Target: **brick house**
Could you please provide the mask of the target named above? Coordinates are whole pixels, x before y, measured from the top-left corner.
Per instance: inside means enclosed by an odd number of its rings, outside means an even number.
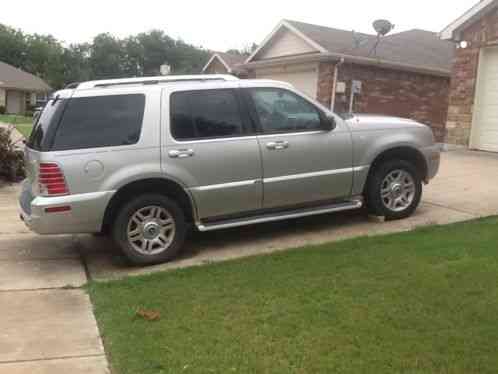
[[[466,146],[475,149],[498,152],[498,0],[482,0],[441,32],[441,39],[457,42],[459,46],[456,52],[455,62],[453,67],[449,101],[449,106],[447,128],[447,142]]]
[[[379,44],[376,35],[362,34],[294,21],[283,20],[275,28],[247,60],[243,67],[247,70],[250,77],[288,81],[303,92],[338,112],[351,111],[361,113],[373,113],[408,117],[430,125],[434,130],[438,141],[443,141],[445,136],[451,68],[455,48],[454,43],[441,40],[436,33],[420,30],[413,30],[393,34],[383,37]],[[355,94],[351,95],[353,84]]]

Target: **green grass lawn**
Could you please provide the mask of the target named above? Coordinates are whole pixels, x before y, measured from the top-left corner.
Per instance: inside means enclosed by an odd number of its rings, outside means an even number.
[[[16,115],[7,115],[3,114],[5,115],[0,115],[0,122],[11,124],[15,125],[16,129],[27,139],[31,133],[32,129],[32,125],[33,119],[32,117],[28,117]]]
[[[353,239],[337,243],[297,249],[286,252],[106,283],[90,283],[89,290],[106,347],[116,374],[181,373],[423,373],[496,373],[498,366],[498,217],[472,222],[379,237]],[[151,322],[135,316],[138,308],[160,311],[161,319]]]
[[[14,127],[26,138],[29,138],[30,135],[33,127],[32,124],[18,124]]]

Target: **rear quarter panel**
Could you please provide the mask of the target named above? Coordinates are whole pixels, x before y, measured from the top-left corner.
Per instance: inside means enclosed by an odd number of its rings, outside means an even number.
[[[120,89],[117,93],[110,89],[102,90],[97,93],[87,90],[76,91],[73,97],[80,97],[116,94],[143,93],[146,97],[144,115],[140,138],[136,144],[110,147],[104,147],[43,153],[48,162],[49,157],[60,164],[72,194],[77,194],[101,191],[113,191],[128,183],[147,174],[160,174],[160,113],[159,109],[160,101],[160,90],[154,90],[142,91],[130,88],[126,90]]]

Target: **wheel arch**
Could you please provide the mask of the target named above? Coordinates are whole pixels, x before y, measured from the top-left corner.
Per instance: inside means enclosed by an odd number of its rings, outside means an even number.
[[[427,162],[425,158],[421,152],[417,149],[413,147],[409,146],[397,146],[384,150],[377,155],[371,163],[365,186],[365,189],[368,185],[368,181],[379,165],[387,161],[394,160],[403,160],[409,162],[414,165],[419,173],[421,180],[426,181],[428,173],[428,167]]]
[[[150,193],[157,193],[168,197],[176,201],[184,211],[187,222],[191,223],[195,222],[197,217],[195,201],[189,192],[179,183],[170,179],[153,177],[144,179],[132,181],[120,187],[113,196],[109,202],[106,208],[101,228],[102,232],[108,232],[113,221],[121,206],[127,202],[132,198],[141,194]]]

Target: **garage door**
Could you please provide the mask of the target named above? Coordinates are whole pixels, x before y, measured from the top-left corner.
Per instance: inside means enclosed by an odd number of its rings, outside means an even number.
[[[6,109],[8,114],[20,114],[22,110],[22,101],[24,96],[22,92],[16,91],[7,91],[7,98],[6,96],[7,105]]]
[[[498,48],[490,48],[483,50],[480,64],[474,121],[472,131],[472,142],[471,147],[487,151],[498,152]]]
[[[298,90],[302,92],[312,99],[316,99],[317,92],[317,88],[318,76],[317,69],[309,69],[309,70],[290,72],[256,72],[256,77],[259,79],[269,79],[287,82],[291,84]]]

